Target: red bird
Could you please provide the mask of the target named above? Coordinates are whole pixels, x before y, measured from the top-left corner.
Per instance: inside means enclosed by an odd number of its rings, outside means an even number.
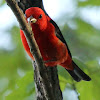
[[[34,36],[40,50],[41,54],[43,58],[44,63],[45,61],[45,66],[53,66],[51,67],[58,65],[60,65],[64,67],[69,73],[73,78],[73,79],[77,81],[77,82],[81,80],[89,81],[92,79],[87,75],[76,65],[72,59],[72,57],[67,45],[67,44],[62,35],[60,30],[55,27],[58,27],[54,21],[43,12],[43,10],[37,7],[32,7],[28,9],[25,12],[26,19],[29,24],[30,22],[30,24],[32,28],[32,30],[34,34]],[[26,38],[22,30],[20,30],[20,33],[23,45],[26,51],[30,57],[34,60],[34,59],[30,51],[30,49],[27,42]]]

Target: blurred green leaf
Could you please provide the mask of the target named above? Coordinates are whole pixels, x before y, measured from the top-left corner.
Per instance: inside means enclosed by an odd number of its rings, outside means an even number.
[[[87,45],[90,45],[96,47],[100,46],[98,45],[100,44],[96,44],[100,42],[100,38],[99,40],[100,34],[99,35],[100,31],[95,29],[94,27],[89,24],[85,22],[80,19],[75,19],[77,20],[78,30],[76,31],[78,35],[79,39]]]
[[[7,96],[6,99],[7,100],[12,100],[14,97],[14,100],[24,100],[25,97],[26,99],[26,97],[31,95],[35,92],[35,88],[33,78],[33,72],[31,71],[32,72],[27,72],[27,74],[19,80],[17,80],[17,85],[16,83],[15,89],[13,89],[12,93]]]
[[[63,77],[60,75],[59,76],[60,85],[62,92],[66,87],[67,82],[68,83],[67,79]]]
[[[93,87],[92,82],[81,82],[77,84],[77,89],[80,94],[80,99],[83,100],[92,100],[93,99],[93,95],[92,97],[91,93],[93,90],[92,89]],[[87,91],[88,91],[88,92],[87,93]]]
[[[88,100],[86,99],[90,100],[94,99],[95,100],[99,100],[100,97],[99,94],[100,89],[99,91],[100,85],[99,86],[100,82],[99,78],[97,74],[96,74],[92,76],[92,81],[90,82],[81,82],[77,84],[77,89],[80,94],[80,99],[83,100]],[[99,73],[99,75],[100,75],[100,74]]]
[[[100,0],[86,0],[84,1],[80,1],[78,2],[78,6],[85,6],[89,5],[96,6],[100,6]]]
[[[4,5],[5,4],[5,0],[1,0],[0,2],[0,6]]]

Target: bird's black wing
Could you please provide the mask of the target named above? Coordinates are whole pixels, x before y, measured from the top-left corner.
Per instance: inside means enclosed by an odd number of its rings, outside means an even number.
[[[69,54],[70,56],[71,57],[72,57],[71,53],[65,40],[57,24],[51,19],[50,21],[55,27],[55,32],[57,37],[64,43],[65,43],[66,46]]]

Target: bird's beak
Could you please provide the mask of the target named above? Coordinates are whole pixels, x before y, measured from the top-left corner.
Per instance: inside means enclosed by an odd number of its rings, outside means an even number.
[[[29,18],[27,18],[28,23],[36,23],[37,21],[37,19],[32,17],[31,15]]]
[[[31,23],[36,23],[37,21],[37,19],[33,18],[29,21],[31,21]]]

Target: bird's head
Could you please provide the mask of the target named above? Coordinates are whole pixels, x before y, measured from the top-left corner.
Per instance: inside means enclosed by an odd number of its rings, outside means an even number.
[[[25,15],[28,22],[29,23],[32,25],[37,27],[37,25],[40,29],[41,30],[45,30],[47,26],[47,21],[46,16],[42,9],[41,9],[37,7],[32,7],[30,8],[25,11]]]

